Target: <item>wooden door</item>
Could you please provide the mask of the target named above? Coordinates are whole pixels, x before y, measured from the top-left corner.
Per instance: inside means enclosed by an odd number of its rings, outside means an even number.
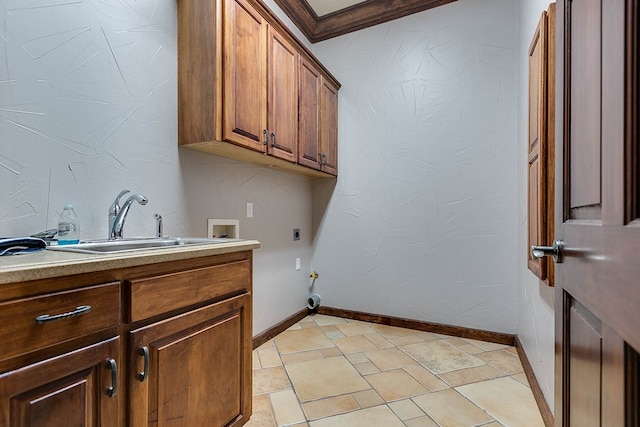
[[[298,132],[298,53],[291,42],[270,26],[268,31],[269,49],[268,62],[269,66],[268,79],[268,117],[267,128],[269,132],[268,154],[293,162],[297,161]]]
[[[8,427],[66,427],[71,426],[94,427],[115,427],[119,425],[119,406],[121,399],[119,384],[119,338],[114,338],[109,340],[17,369],[0,375],[0,425]],[[109,393],[108,388],[115,385],[114,392]],[[116,370],[111,370],[111,363],[115,364]]]
[[[299,77],[299,130],[298,163],[305,166],[315,169],[320,169],[319,150],[319,114],[320,87],[321,79],[320,74],[316,67],[302,55],[300,56]]]
[[[130,391],[130,426],[182,427],[203,426],[221,427],[226,426],[240,426],[247,422],[251,414],[252,385],[251,350],[251,319],[250,294],[245,294],[152,324],[130,332],[129,356],[132,369],[129,377]],[[148,354],[147,361],[145,370],[145,353]]]
[[[636,0],[562,0],[558,5],[558,43],[557,70],[559,88],[556,92],[558,114],[556,138],[556,235],[564,244],[564,262],[556,264],[556,382],[555,423],[559,426],[638,426],[639,391],[640,309],[640,186],[638,123],[638,8]]]
[[[266,120],[267,96],[267,23],[259,13],[245,0],[225,0],[223,24],[223,49],[224,53],[223,70],[224,79],[223,84],[223,128],[222,137],[226,141],[258,151],[265,151],[267,126]]]
[[[321,80],[321,85],[319,123],[320,128],[319,135],[319,144],[322,168],[323,171],[333,175],[337,175],[338,116],[338,89],[329,81],[323,77]]]

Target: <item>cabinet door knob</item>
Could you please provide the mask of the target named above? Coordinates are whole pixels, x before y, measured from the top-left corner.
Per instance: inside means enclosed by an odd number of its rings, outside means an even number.
[[[108,397],[112,397],[116,395],[117,391],[118,374],[117,369],[117,364],[115,360],[111,358],[107,360],[107,368],[111,370],[111,386],[107,387],[106,393]]]
[[[263,141],[263,145],[268,145],[268,131],[269,130],[265,129],[263,131],[264,140]]]
[[[143,357],[144,359],[144,367],[142,372],[138,372],[137,374],[137,378],[140,382],[144,382],[147,377],[148,377],[149,363],[149,350],[147,346],[142,346],[139,350],[139,355]]]

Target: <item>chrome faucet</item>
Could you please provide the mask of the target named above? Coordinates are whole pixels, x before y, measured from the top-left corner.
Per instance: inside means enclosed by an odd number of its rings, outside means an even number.
[[[123,231],[124,223],[131,205],[135,201],[142,205],[146,205],[148,203],[148,199],[144,196],[140,194],[136,194],[131,196],[123,203],[122,207],[118,209],[118,212],[115,216],[113,224],[110,233],[110,239],[114,240],[123,239]],[[116,203],[118,200],[116,198]],[[126,194],[127,190],[124,194]]]

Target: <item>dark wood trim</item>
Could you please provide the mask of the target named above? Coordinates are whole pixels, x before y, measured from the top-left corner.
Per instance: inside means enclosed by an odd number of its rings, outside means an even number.
[[[534,398],[537,404],[544,423],[546,427],[553,427],[554,423],[554,416],[544,396],[525,351],[519,338],[516,335],[515,340],[515,346],[529,384],[531,388]]]
[[[460,337],[513,346],[515,342],[515,335],[469,328],[402,318],[361,312],[330,307],[320,306],[317,313],[328,315],[380,324],[405,328]]]
[[[313,43],[315,38],[314,33],[315,33],[318,19],[319,19],[313,10],[306,1],[288,0],[274,0],[275,2],[292,21],[305,36],[310,41]]]
[[[640,80],[638,76],[640,69],[640,31],[637,27],[640,23],[640,8],[635,0],[627,0],[626,5],[625,66],[625,154],[625,182],[627,186],[625,190],[625,225],[640,217],[640,201],[638,195],[638,191],[640,187],[640,153],[637,147],[637,143],[640,133],[638,126],[640,122],[640,109],[638,105],[640,98]]]
[[[253,349],[255,349],[284,331],[307,316],[309,311],[306,308],[296,313],[280,322],[272,327],[253,337]]]
[[[325,40],[416,13],[450,3],[457,0],[369,0],[332,13],[318,17],[313,10],[305,0],[275,0],[276,4],[281,8],[307,38],[313,43]]]

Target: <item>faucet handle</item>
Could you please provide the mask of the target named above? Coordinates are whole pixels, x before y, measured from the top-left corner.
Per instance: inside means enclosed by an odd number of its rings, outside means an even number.
[[[130,190],[122,190],[116,197],[114,201],[111,205],[109,209],[109,213],[117,214],[120,208],[119,202],[121,197],[126,194],[130,192]]]

